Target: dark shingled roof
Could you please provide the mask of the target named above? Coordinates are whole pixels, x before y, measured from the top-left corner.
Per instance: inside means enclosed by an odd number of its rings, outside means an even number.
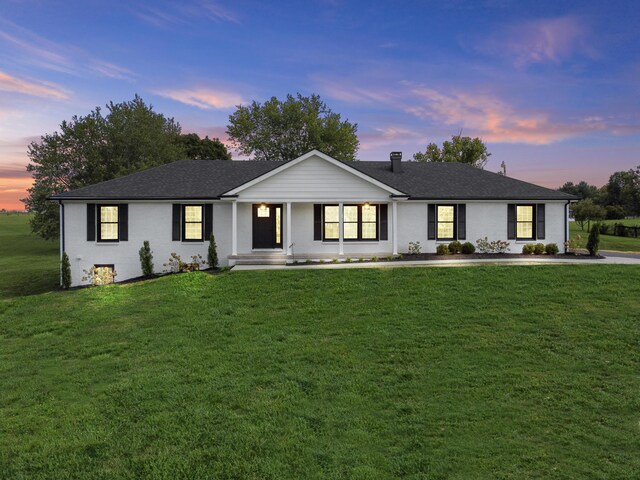
[[[217,198],[229,191],[288,162],[257,161],[183,160],[53,196],[53,200],[78,199],[122,200],[149,199],[206,199]],[[458,200],[484,199],[511,200],[574,200],[578,197],[458,163],[437,163],[403,162],[401,173],[392,173],[389,162],[357,161],[346,164],[369,176],[408,195],[411,199]]]

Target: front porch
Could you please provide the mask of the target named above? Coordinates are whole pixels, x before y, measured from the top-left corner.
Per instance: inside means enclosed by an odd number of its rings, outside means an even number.
[[[281,265],[311,261],[337,262],[366,260],[398,256],[397,227],[397,201],[330,201],[324,200],[297,202],[259,202],[235,198],[229,200],[231,204],[231,254],[227,256],[229,265]],[[336,218],[329,218],[329,211]]]

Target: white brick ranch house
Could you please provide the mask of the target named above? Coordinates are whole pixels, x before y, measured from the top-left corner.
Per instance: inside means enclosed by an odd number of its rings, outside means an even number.
[[[400,153],[392,153],[390,162],[343,162],[314,150],[288,162],[184,160],[53,196],[60,206],[61,248],[70,258],[73,286],[82,284],[83,272],[96,265],[116,269],[118,281],[141,276],[138,250],[146,239],[150,242],[157,271],[161,271],[173,251],[186,260],[197,253],[206,259],[209,234],[215,234],[221,266],[248,263],[282,263],[312,259],[334,259],[384,257],[407,252],[409,242],[420,242],[424,253],[435,252],[438,244],[455,240],[475,242],[479,238],[510,241],[512,253],[520,253],[522,244],[534,242],[556,243],[562,251],[568,236],[568,205],[577,197],[458,163],[402,162]]]

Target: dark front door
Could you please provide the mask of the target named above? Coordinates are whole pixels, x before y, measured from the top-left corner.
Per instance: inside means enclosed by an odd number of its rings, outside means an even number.
[[[252,209],[253,213],[253,249],[267,249],[282,248],[282,205],[264,204],[254,204]]]

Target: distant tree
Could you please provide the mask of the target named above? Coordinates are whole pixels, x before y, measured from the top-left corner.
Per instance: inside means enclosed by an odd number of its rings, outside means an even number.
[[[606,216],[606,211],[604,207],[595,204],[591,198],[589,198],[571,205],[571,211],[572,215],[583,231],[585,223],[587,224],[587,229],[590,230],[591,221],[598,221],[603,220]]]
[[[424,153],[420,152],[414,154],[413,158],[415,161],[430,162],[456,162],[468,164],[478,168],[483,169],[486,164],[491,153],[489,153],[486,146],[480,138],[464,137],[460,134],[452,137],[451,141],[444,141],[441,149],[434,143],[428,144]]]
[[[183,149],[187,158],[197,160],[232,160],[231,156],[226,147],[218,138],[211,139],[207,136],[201,139],[197,133],[190,133],[188,134],[183,134],[179,136],[179,143]]]
[[[627,171],[622,171],[616,172],[610,176],[608,183],[604,187],[607,205],[619,205],[623,207],[627,215],[640,215],[640,165],[635,170],[631,169]]]
[[[59,217],[57,204],[48,200],[49,196],[180,159],[184,157],[184,152],[178,140],[181,132],[180,125],[172,119],[156,112],[137,95],[132,100],[120,103],[110,102],[106,107],[108,112],[104,116],[99,106],[84,117],[73,116],[71,121],[62,121],[60,131],[42,136],[40,141],[32,142],[28,148],[29,164],[26,169],[34,178],[33,186],[28,191],[28,197],[22,200],[33,215],[30,221],[32,231],[46,239],[56,238],[59,233]]]
[[[593,199],[598,204],[601,196],[600,191],[597,186],[591,185],[584,181],[582,181],[577,184],[572,183],[574,182],[567,182],[561,187],[557,189],[563,192],[581,197],[582,200],[589,198]]]
[[[618,205],[608,205],[605,207],[606,213],[606,220],[613,220],[624,219],[626,216],[626,211],[622,206]]]
[[[355,160],[359,144],[356,134],[358,125],[341,119],[340,114],[333,112],[321,99],[319,95],[303,96],[299,93],[295,97],[289,94],[283,102],[275,97],[261,104],[255,101],[248,106],[238,106],[236,111],[229,117],[227,133],[236,148],[243,154],[248,156],[253,155],[256,160],[291,160],[313,149],[317,149],[333,157],[344,161]]]

